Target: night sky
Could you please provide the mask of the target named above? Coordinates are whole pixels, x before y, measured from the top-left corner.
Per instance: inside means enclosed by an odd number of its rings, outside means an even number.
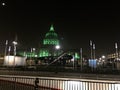
[[[17,34],[18,38],[19,46],[18,48],[22,48],[22,49],[31,47],[35,47],[37,48],[41,46],[41,44],[46,32],[48,32],[51,24],[55,25],[54,26],[55,31],[58,35],[61,41],[62,47],[66,49],[75,49],[83,48],[84,52],[89,52],[89,41],[92,40],[96,45],[96,52],[101,54],[105,54],[114,51],[114,43],[117,42],[119,48],[120,44],[120,22],[119,5],[108,2],[106,3],[92,3],[72,2],[43,2],[38,2],[41,0],[35,0],[31,1],[25,0],[19,0],[13,1],[9,0],[1,0],[0,3],[4,2],[7,4],[4,6],[0,5],[0,45],[2,46],[6,39],[7,39],[11,42],[13,41],[16,34]]]

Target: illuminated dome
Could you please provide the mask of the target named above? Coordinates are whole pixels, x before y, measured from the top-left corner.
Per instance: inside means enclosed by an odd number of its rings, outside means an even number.
[[[43,46],[41,48],[38,56],[41,57],[54,56],[58,55],[57,54],[55,48],[56,45],[59,45],[59,41],[57,33],[55,33],[53,25],[52,26],[51,24],[50,29],[45,35],[45,38],[43,40]]]
[[[46,33],[45,38],[43,41],[43,45],[59,45],[59,41],[58,38],[57,33],[55,33],[53,25],[52,24],[48,33]]]

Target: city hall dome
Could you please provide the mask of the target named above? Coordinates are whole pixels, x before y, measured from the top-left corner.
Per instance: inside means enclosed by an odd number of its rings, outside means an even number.
[[[47,32],[43,41],[43,45],[59,45],[58,35],[57,34],[54,30],[54,28],[52,24],[49,31],[50,32]]]

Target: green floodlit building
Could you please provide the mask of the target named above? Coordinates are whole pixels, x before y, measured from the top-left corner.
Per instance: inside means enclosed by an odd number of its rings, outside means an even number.
[[[49,31],[45,34],[45,38],[44,38],[42,43],[42,47],[39,48],[39,50],[36,50],[39,52],[23,52],[19,53],[20,55],[30,57],[39,57],[37,58],[41,57],[45,57],[54,56],[55,57],[60,55],[64,52],[61,48],[59,49],[58,47],[58,49],[55,47],[59,45],[60,47],[60,41],[58,37],[58,34],[55,32],[54,27],[55,26],[51,25]],[[80,55],[78,50],[70,50],[66,52],[68,53],[66,54],[74,56],[75,61],[76,60],[80,60]]]
[[[40,49],[38,56],[39,57],[53,56],[57,56],[62,53],[62,51],[55,48],[57,45],[60,45],[60,41],[59,41],[57,33],[54,31],[54,28],[52,24],[49,31],[50,32],[47,32],[44,39],[43,40],[42,47]]]
[[[39,57],[37,58],[42,57],[55,56],[59,56],[62,52],[62,50],[58,48],[56,48],[56,46],[60,46],[60,41],[59,41],[57,33],[54,31],[54,28],[52,24],[50,27],[50,30],[45,34],[45,38],[44,38],[42,43],[42,47],[40,47],[38,52],[37,53],[33,52],[19,52],[19,56],[20,55],[28,57]]]

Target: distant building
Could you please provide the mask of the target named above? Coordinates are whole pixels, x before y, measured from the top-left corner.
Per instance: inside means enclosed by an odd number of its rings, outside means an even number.
[[[118,52],[118,55],[115,53],[108,54],[107,57],[109,60],[111,58],[115,58],[120,57],[120,53],[119,55],[120,52]]]
[[[43,38],[42,48],[41,46],[40,50],[38,54],[38,57],[42,57],[51,56],[57,56],[61,54],[62,52],[63,51],[59,48],[56,48],[57,45],[60,46],[60,41],[59,41],[57,33],[54,31],[54,28],[52,24],[49,31],[50,32],[47,32],[44,39]]]
[[[4,59],[4,66],[25,66],[26,64],[26,57],[17,56],[9,55],[10,56],[5,56]]]
[[[57,33],[55,32],[53,24],[52,26],[51,24],[50,29],[45,35],[45,39],[44,37],[41,47],[39,48],[39,52],[34,52],[32,49],[31,52],[20,52],[19,54],[23,56],[25,56],[29,58],[29,60],[34,58],[35,56],[38,60],[45,59],[43,60],[49,59],[53,59],[53,60],[57,57],[61,55],[61,54],[65,52],[66,53],[69,55],[73,56],[75,61],[80,60],[80,51],[78,50],[67,50],[67,52],[61,49],[60,42],[59,38]]]
[[[112,63],[113,63],[118,70],[120,70],[120,53],[119,51],[116,55],[116,53],[108,54],[107,57],[107,62]]]

